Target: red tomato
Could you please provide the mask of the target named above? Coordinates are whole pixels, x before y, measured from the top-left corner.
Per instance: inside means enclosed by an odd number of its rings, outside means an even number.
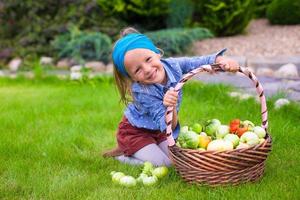
[[[236,133],[240,138],[248,129],[248,127],[246,126],[242,127],[239,127],[236,132]]]
[[[231,133],[235,133],[239,127],[240,125],[240,120],[239,119],[235,119],[230,122],[230,126],[228,127],[230,127],[230,131]]]

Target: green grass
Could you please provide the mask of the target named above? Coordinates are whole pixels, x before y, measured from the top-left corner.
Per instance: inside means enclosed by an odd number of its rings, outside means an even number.
[[[114,170],[137,176],[140,172],[140,168],[122,164],[113,159],[105,159],[100,156],[101,151],[115,146],[115,132],[122,115],[124,107],[118,103],[118,94],[110,79],[106,79],[90,84],[81,84],[48,79],[43,81],[17,79],[17,80],[0,79],[0,199],[101,199],[105,200],[114,199],[215,199],[300,199],[300,136],[300,109],[298,104],[292,104],[279,110],[273,110],[273,101],[268,101],[269,113],[269,130],[273,138],[273,149],[267,161],[266,171],[262,180],[255,183],[248,183],[237,186],[210,188],[206,186],[189,185],[182,181],[172,167],[168,177],[160,181],[158,185],[151,187],[138,186],[130,189],[115,185],[111,181],[110,172]],[[204,85],[196,83],[189,83],[184,88],[184,98],[179,116],[182,125],[189,124],[202,119],[219,118],[224,124],[235,118],[248,119],[258,124],[260,123],[260,106],[252,99],[245,101],[239,101],[226,95],[231,88],[223,85]]]

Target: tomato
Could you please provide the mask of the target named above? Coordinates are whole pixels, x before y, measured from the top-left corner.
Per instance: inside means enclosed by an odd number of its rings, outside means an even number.
[[[235,133],[239,127],[240,125],[240,120],[239,119],[235,119],[230,122],[230,126],[228,127],[230,127],[230,131],[231,133]]]
[[[236,130],[236,134],[240,137],[247,131],[248,131],[248,126],[242,126],[244,127],[240,127]]]

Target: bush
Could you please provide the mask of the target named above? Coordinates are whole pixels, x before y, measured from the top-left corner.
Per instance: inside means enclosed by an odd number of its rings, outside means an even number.
[[[213,34],[208,30],[203,28],[183,29],[179,28],[175,28],[173,29],[169,29],[145,33],[148,37],[152,39],[156,46],[164,50],[164,54],[166,57],[185,53],[194,41],[203,39],[213,37]]]
[[[256,0],[254,1],[255,7],[255,17],[258,18],[264,18],[266,17],[266,13],[268,5],[274,0]]]
[[[55,36],[66,32],[69,24],[75,24],[82,30],[98,31],[112,35],[117,35],[120,29],[126,25],[121,19],[116,20],[114,17],[107,17],[96,2],[88,0],[62,0],[58,1],[48,0],[26,0],[24,1],[8,0],[0,2],[0,48],[14,47],[14,56],[18,56],[25,57],[34,54],[41,55],[56,56],[52,54],[53,50],[49,44],[51,40],[53,40]]]
[[[300,24],[300,1],[298,0],[275,0],[268,6],[267,13],[267,17],[272,24]]]
[[[140,30],[144,29],[145,30],[152,30],[166,27],[166,20],[168,12],[168,8],[170,0],[109,0],[111,1],[103,0],[97,0],[97,2],[107,15],[109,12],[111,16],[116,16],[121,19],[123,19],[129,24],[136,27]]]
[[[194,25],[200,25],[210,29],[218,36],[228,36],[237,34],[242,33],[249,23],[253,16],[254,12],[254,5],[252,0],[194,0],[195,6],[195,11],[194,16],[197,23]]]
[[[68,33],[58,36],[55,39],[51,44],[58,52],[59,58],[74,58],[77,62],[81,63],[85,61],[92,60],[99,60],[107,63],[109,60],[112,44],[111,39],[106,35],[102,33],[98,32],[82,32],[76,27],[72,27]]]
[[[191,1],[192,0],[171,0],[170,4],[169,5],[169,12],[167,20],[167,27],[170,28],[180,28],[188,26],[191,22],[192,21],[193,9],[193,5]]]

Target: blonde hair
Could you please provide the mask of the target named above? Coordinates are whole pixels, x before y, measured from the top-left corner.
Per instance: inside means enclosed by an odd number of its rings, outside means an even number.
[[[113,73],[117,87],[121,97],[120,100],[122,102],[126,105],[130,102],[134,101],[133,100],[132,92],[131,90],[131,86],[133,82],[131,78],[130,80],[130,77],[127,77],[123,76],[114,66]],[[128,27],[121,30],[120,34],[120,38],[124,37],[129,34],[134,33],[138,33],[140,32],[131,27]],[[115,66],[115,63],[114,64]]]

